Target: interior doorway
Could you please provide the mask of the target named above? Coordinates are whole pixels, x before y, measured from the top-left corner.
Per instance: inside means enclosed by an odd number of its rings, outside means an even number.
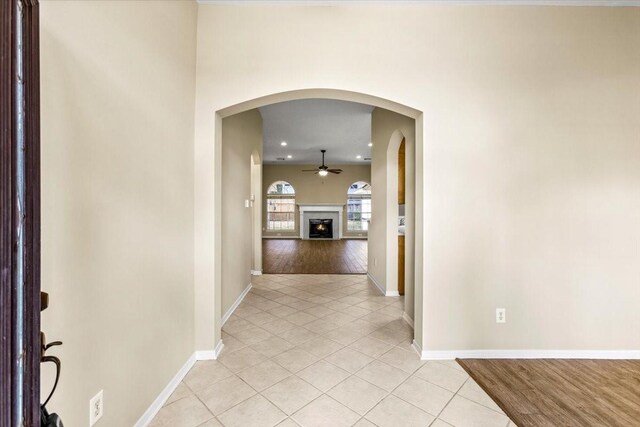
[[[303,90],[261,98],[218,111],[216,123],[219,127],[216,133],[216,152],[224,151],[223,142],[226,126],[223,126],[223,121],[239,113],[247,114],[258,107],[277,101],[281,101],[310,98],[323,98],[363,102],[378,108],[382,107],[389,111],[407,118],[412,124],[411,135],[417,142],[421,136],[421,130],[414,118],[420,117],[420,113],[407,107],[378,98],[349,92],[329,90],[325,91],[311,90],[307,91]],[[214,251],[217,255],[213,258],[218,259],[214,265],[215,273],[214,299],[217,305],[215,313],[217,319],[222,319],[225,310],[221,306],[222,282],[222,273],[226,267],[226,263],[221,263],[218,258],[222,253],[221,247],[229,248],[223,242],[219,233],[214,233]],[[398,224],[396,220],[389,236],[387,232],[387,225],[390,221],[390,215],[380,221],[384,223],[385,242],[379,246],[388,247],[393,240],[397,252],[397,244]],[[416,279],[416,288],[423,286],[419,281],[422,276],[420,270],[422,266],[422,261],[416,258],[415,263],[411,263],[412,275]],[[216,199],[215,229],[220,230],[222,223],[219,209],[223,207],[222,194],[218,193]],[[397,276],[392,284],[375,285],[382,289],[383,294],[389,295],[388,288],[397,295]],[[412,211],[414,216],[407,226],[416,231],[422,225],[420,216]],[[416,252],[415,245],[420,242],[407,242],[407,257],[413,258]],[[215,163],[218,173],[224,174],[223,156],[218,155]],[[414,311],[413,305],[416,305],[415,316],[421,315],[421,302],[414,300],[410,301],[412,315]],[[221,322],[217,322],[214,331],[214,343],[220,343],[220,332]],[[421,191],[421,183],[414,175],[414,188]],[[422,342],[421,331],[416,330],[416,340]],[[384,265],[390,261],[383,256],[379,258]],[[263,177],[263,186],[268,185],[267,180]],[[398,207],[396,198],[394,208],[397,212]],[[415,162],[419,162],[419,156],[414,156]],[[196,334],[201,337],[201,330]],[[420,196],[418,190],[415,195]],[[263,215],[263,225],[265,220]]]

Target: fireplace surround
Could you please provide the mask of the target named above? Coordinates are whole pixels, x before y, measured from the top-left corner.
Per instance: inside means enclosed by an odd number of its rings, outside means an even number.
[[[298,204],[299,213],[300,235],[300,239],[314,239],[321,238],[338,240],[342,238],[343,219],[344,205],[338,204],[326,204],[318,203],[316,204]],[[311,219],[318,220],[326,220],[331,219],[332,237],[311,237],[310,234],[311,229],[310,222]]]

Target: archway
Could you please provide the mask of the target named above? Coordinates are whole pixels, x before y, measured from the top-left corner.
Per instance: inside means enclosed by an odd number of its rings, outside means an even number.
[[[250,100],[224,108],[215,112],[214,140],[211,162],[213,166],[213,174],[208,176],[214,180],[214,190],[212,214],[206,217],[207,224],[206,229],[211,230],[212,234],[196,236],[196,259],[205,260],[213,260],[213,280],[208,279],[206,274],[200,275],[196,272],[195,285],[196,314],[195,335],[199,358],[216,358],[222,348],[221,329],[222,306],[221,308],[222,226],[221,216],[222,208],[222,189],[221,185],[222,167],[222,119],[240,113],[273,103],[302,99],[313,98],[331,99],[362,103],[385,109],[415,120],[415,198],[415,217],[414,224],[415,241],[411,243],[415,259],[414,272],[415,289],[414,314],[414,344],[420,353],[423,340],[422,321],[422,275],[423,265],[421,255],[423,214],[422,209],[422,196],[423,192],[422,175],[423,160],[422,155],[422,113],[416,109],[382,98],[362,93],[333,89],[303,89],[294,91],[278,93]],[[197,177],[202,175],[196,171]]]

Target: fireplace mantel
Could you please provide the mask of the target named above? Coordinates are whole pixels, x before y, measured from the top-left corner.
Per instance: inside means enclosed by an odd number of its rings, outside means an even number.
[[[308,235],[305,237],[305,231],[308,227],[305,226],[306,222],[305,219],[305,213],[315,213],[326,212],[328,213],[337,214],[337,226],[334,226],[334,239],[343,239],[343,227],[342,223],[343,219],[343,211],[345,205],[341,204],[315,203],[301,203],[297,204],[300,216],[300,239],[308,239]]]

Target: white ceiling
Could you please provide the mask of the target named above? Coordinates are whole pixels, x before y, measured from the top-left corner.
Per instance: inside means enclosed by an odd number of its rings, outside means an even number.
[[[327,149],[325,160],[328,166],[339,164],[370,164],[371,151],[368,145],[371,141],[371,115],[373,106],[337,100],[321,99],[305,99],[268,105],[259,109],[263,119],[263,158],[265,164],[321,164],[321,149]],[[281,146],[282,141],[288,142],[286,147]],[[291,155],[293,159],[287,159],[287,155]],[[359,154],[363,159],[356,159]],[[283,157],[287,160],[276,160]]]

